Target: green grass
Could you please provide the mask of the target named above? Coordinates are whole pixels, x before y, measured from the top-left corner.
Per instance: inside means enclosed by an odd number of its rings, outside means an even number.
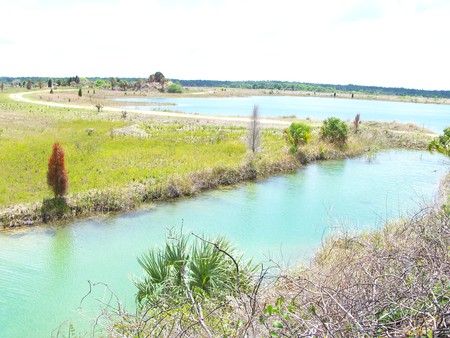
[[[91,189],[119,188],[135,182],[162,182],[175,174],[181,175],[214,167],[225,167],[238,168],[246,159],[246,128],[205,126],[192,124],[144,122],[140,124],[149,136],[145,138],[126,136],[111,136],[110,131],[136,123],[132,121],[122,121],[118,113],[96,114],[94,110],[89,110],[46,107],[11,101],[4,92],[0,97],[0,128],[3,132],[0,136],[0,197],[0,206],[39,201],[53,196],[46,184],[47,163],[53,142],[60,141],[65,151],[66,163],[69,179],[69,194],[81,193]],[[264,137],[263,150],[259,158],[283,156],[284,141],[280,131],[267,130]],[[85,130],[90,128],[95,130],[90,136]]]
[[[223,126],[213,126],[193,121],[180,121],[168,118],[153,118],[147,115],[130,113],[125,120],[118,111],[97,113],[93,106],[80,109],[52,107],[13,101],[8,95],[19,90],[9,89],[0,94],[0,188],[0,208],[21,203],[40,202],[53,196],[46,183],[47,162],[54,142],[59,141],[64,148],[69,179],[69,195],[82,194],[91,190],[129,189],[139,183],[143,183],[149,190],[153,186],[165,187],[172,178],[182,186],[190,180],[189,174],[214,169],[216,174],[227,170],[234,175],[239,176],[236,172],[242,171],[249,154],[246,148],[247,129],[243,127]],[[369,122],[362,126],[360,133],[351,135],[348,144],[342,150],[318,140],[316,125],[310,145],[298,148],[297,157],[304,163],[312,160],[355,156],[371,149],[380,149],[390,147],[413,147],[424,148],[427,143],[420,131],[407,129],[402,125],[395,127],[379,123],[373,127]],[[259,175],[268,175],[294,169],[282,129],[263,129],[263,139],[260,152],[252,159]],[[111,135],[111,131],[136,124],[148,137]],[[90,136],[85,130],[94,129]]]

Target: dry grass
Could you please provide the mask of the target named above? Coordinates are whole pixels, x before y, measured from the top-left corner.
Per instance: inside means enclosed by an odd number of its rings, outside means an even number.
[[[330,238],[317,255],[310,267],[302,269],[296,273],[281,275],[271,290],[271,304],[282,296],[283,300],[283,311],[288,313],[291,305],[292,320],[286,320],[277,316],[284,324],[281,333],[298,336],[332,336],[336,337],[367,336],[397,337],[402,336],[420,337],[425,336],[445,336],[450,333],[450,261],[448,253],[450,234],[450,215],[441,209],[424,208],[421,212],[395,224],[387,224],[383,230],[363,235],[352,235],[344,232],[338,237]]]
[[[179,307],[169,307],[163,300],[159,308],[144,308],[136,314],[127,313],[117,298],[112,297],[108,307],[96,320],[97,325],[103,325],[112,337],[127,336],[178,337],[336,337],[447,337],[450,333],[450,258],[448,252],[450,241],[450,214],[439,207],[428,207],[404,220],[388,224],[380,231],[356,235],[344,231],[328,239],[311,264],[292,271],[277,273],[271,278],[269,269],[263,269],[252,278],[245,279],[251,284],[237,290],[237,294],[223,299],[203,297],[181,301]],[[193,310],[199,308],[203,310],[201,315]]]

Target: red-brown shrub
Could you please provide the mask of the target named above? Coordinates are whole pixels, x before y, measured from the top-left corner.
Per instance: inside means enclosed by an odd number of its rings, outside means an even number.
[[[59,142],[55,142],[52,149],[52,154],[49,159],[48,162],[47,183],[51,188],[54,192],[55,198],[63,196],[67,194],[68,190],[68,178],[65,167],[65,158],[64,151],[62,147]]]

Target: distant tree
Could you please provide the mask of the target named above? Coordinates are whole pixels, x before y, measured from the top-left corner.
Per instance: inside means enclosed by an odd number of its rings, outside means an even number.
[[[51,88],[53,87],[53,81],[54,80],[50,79],[48,81],[48,87]]]
[[[115,86],[116,86],[118,82],[116,78],[112,77],[110,79],[111,89],[114,90],[115,90]]]
[[[28,90],[32,89],[32,81],[30,80],[28,80],[27,84],[26,82],[26,87]]]
[[[74,81],[77,85],[78,84],[80,83],[80,79],[77,74],[76,76],[73,80],[73,83]]]
[[[133,85],[133,90],[140,90],[142,86],[144,81],[141,79],[137,79]]]
[[[5,90],[4,89],[4,85],[3,81],[0,85],[1,91]]]
[[[348,128],[347,124],[338,118],[332,117],[325,120],[320,130],[320,138],[325,141],[331,143],[338,144],[336,145],[342,146],[346,143],[348,136]]]
[[[259,120],[259,109],[258,105],[254,105],[253,109],[252,114],[250,117],[250,123],[248,131],[248,149],[254,154],[258,152],[259,150],[262,138],[261,132],[261,128]]]
[[[103,107],[103,105],[99,103],[94,106],[97,108],[97,112],[100,113],[102,111]]]
[[[172,83],[168,86],[167,91],[170,93],[182,93],[182,87],[177,83]]]
[[[78,96],[81,97],[82,97],[82,88],[80,87],[78,91]]]
[[[44,85],[45,84],[41,81],[39,81],[38,84],[39,89],[43,89],[42,88]]]
[[[59,198],[67,194],[68,190],[68,178],[65,166],[65,156],[64,151],[62,147],[59,142],[55,142],[52,149],[52,154],[48,160],[47,183],[52,190],[54,194],[55,198]]]
[[[439,136],[433,140],[429,143],[428,148],[430,152],[435,151],[437,151],[447,156],[450,156],[450,127],[446,127],[448,128],[444,129],[444,134]]]
[[[127,81],[125,80],[120,80],[119,85],[119,86],[123,91],[127,90],[129,85]]]
[[[163,74],[160,72],[156,72],[154,75],[154,81],[161,83],[165,82],[165,78]]]
[[[51,94],[53,94],[53,88],[51,88],[50,93]]]

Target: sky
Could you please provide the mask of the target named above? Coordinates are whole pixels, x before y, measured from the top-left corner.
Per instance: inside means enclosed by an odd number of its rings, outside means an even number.
[[[336,84],[350,84],[440,90],[450,90],[450,0],[220,0],[0,0],[0,76],[91,77],[147,77],[158,70],[171,79],[243,80],[273,80]]]

